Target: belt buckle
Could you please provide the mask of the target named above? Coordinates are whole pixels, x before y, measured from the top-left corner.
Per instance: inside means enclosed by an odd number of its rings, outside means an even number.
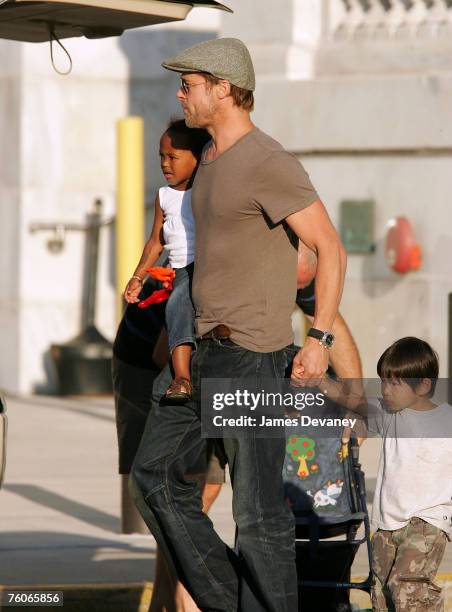
[[[218,324],[212,331],[213,337],[217,340],[225,340],[229,338],[230,338],[231,332],[230,328],[227,326],[223,324]]]
[[[224,324],[220,324],[215,327],[205,334],[201,335],[197,340],[215,340],[220,341],[225,340],[230,338],[231,332],[230,328]]]

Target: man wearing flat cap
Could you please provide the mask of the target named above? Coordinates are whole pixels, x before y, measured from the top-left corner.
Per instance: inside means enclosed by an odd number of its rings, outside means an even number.
[[[155,405],[151,411],[132,472],[131,487],[139,510],[179,576],[202,611],[294,612],[298,609],[293,516],[283,497],[282,471],[285,449],[284,437],[262,438],[250,428],[244,435],[223,438],[233,487],[233,515],[237,525],[240,555],[236,555],[217,535],[209,518],[202,513],[197,486],[185,477],[191,464],[203,453],[206,441],[201,438],[201,378],[241,378],[258,380],[282,378],[288,365],[286,347],[293,342],[291,318],[296,293],[297,237],[318,254],[315,319],[305,344],[293,361],[292,380],[300,385],[322,377],[328,366],[328,348],[334,339],[330,331],[340,300],[345,270],[345,252],[326,211],[300,162],[250,121],[255,83],[253,64],[246,46],[238,39],[226,38],[200,43],[163,62],[163,67],[182,74],[178,97],[188,126],[207,128],[212,138],[205,150],[193,185],[192,205],[196,229],[195,268],[192,291],[199,342],[192,361],[193,399],[185,404]]]

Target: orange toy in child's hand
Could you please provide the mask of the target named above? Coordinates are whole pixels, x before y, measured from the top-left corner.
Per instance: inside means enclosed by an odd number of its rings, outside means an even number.
[[[171,268],[158,267],[154,267],[147,270],[151,277],[158,281],[167,282],[172,282],[174,279],[176,274],[174,270]]]
[[[155,267],[147,270],[151,277],[163,283],[164,289],[154,291],[149,297],[144,300],[141,300],[138,304],[138,308],[145,308],[153,304],[157,304],[166,301],[169,297],[173,288],[173,282],[176,273],[172,268]]]
[[[138,308],[146,308],[152,304],[156,304],[161,303],[165,301],[170,297],[171,291],[167,289],[160,290],[156,290],[147,298],[138,302]]]

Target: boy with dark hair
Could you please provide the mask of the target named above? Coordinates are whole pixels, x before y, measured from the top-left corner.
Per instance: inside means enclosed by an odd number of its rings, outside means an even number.
[[[414,337],[408,337],[395,341],[380,357],[377,368],[381,381],[383,404],[381,413],[368,417],[369,431],[376,430],[383,438],[383,442],[372,513],[372,524],[376,531],[373,542],[375,580],[372,590],[373,610],[377,612],[439,612],[443,610],[441,590],[434,582],[451,530],[452,492],[452,440],[450,436],[452,432],[452,407],[445,403],[436,406],[432,400],[439,371],[437,355],[427,342]]]
[[[439,366],[437,354],[428,343],[415,337],[406,337],[396,341],[384,351],[379,360],[377,366],[377,370],[378,374],[381,379],[396,379],[400,381],[402,378],[414,391],[424,378],[428,378],[430,382],[430,388],[427,394],[429,397],[433,397],[439,372]]]

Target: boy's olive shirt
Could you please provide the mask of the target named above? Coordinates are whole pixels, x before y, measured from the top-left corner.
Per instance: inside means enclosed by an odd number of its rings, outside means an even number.
[[[312,204],[318,197],[303,166],[277,142],[255,127],[213,161],[201,161],[192,189],[192,205],[196,228],[195,265],[192,293],[196,311],[197,335],[203,335],[220,323],[231,327],[231,340],[247,349],[259,352],[277,351],[293,342],[291,320],[296,294],[297,241],[283,220],[288,216]]]

